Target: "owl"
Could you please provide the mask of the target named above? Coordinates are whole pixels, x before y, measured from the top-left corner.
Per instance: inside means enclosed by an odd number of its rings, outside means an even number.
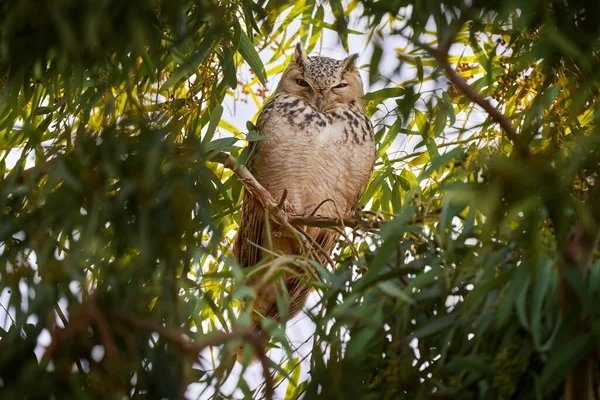
[[[272,98],[264,106],[257,120],[256,127],[265,140],[253,142],[247,166],[259,182],[277,199],[281,199],[285,191],[287,210],[300,214],[339,218],[350,216],[354,210],[373,170],[376,153],[373,128],[365,111],[362,80],[356,67],[357,53],[341,60],[318,56],[308,57],[300,43],[295,48],[294,57],[285,70]],[[304,246],[291,233],[269,221],[267,225],[264,207],[247,191],[243,198],[240,227],[234,244],[233,252],[241,267],[250,267],[274,253],[293,255],[303,254]],[[306,271],[290,265],[277,281],[258,287],[252,314],[252,324],[258,329],[261,320],[267,316],[280,321],[276,299],[278,295],[289,299],[287,318],[292,318],[302,310],[310,291],[301,278]],[[314,260],[324,266],[338,236],[335,230],[313,227],[304,230],[320,247],[319,252],[314,249],[309,253]],[[260,274],[255,275],[251,283],[260,280]]]

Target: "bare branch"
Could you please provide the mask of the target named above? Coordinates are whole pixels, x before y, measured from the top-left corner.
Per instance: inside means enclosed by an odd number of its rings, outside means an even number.
[[[345,227],[367,231],[375,231],[379,229],[384,221],[383,220],[362,218],[358,217],[344,218],[316,216],[291,215],[287,218],[292,226],[303,226],[325,228],[336,228]]]
[[[219,163],[233,171],[247,190],[260,202],[264,209],[268,211],[269,215],[274,222],[284,227],[288,230],[304,244],[307,240],[305,234],[300,231],[290,224],[288,220],[287,214],[267,189],[265,189],[243,164],[237,162],[237,159],[226,153],[220,152],[210,158],[210,161]]]
[[[255,353],[263,369],[263,373],[265,380],[265,399],[272,399],[274,388],[273,378],[269,371],[269,361],[260,335],[253,329],[249,327],[236,327],[230,332],[215,331],[209,334],[201,341],[195,342],[180,332],[157,323],[141,319],[132,314],[115,313],[115,315],[124,321],[138,328],[157,333],[165,340],[176,345],[187,355],[195,359],[205,348],[222,345],[233,339],[244,339],[251,343],[255,349]]]
[[[308,216],[293,214],[288,215],[289,222],[294,226],[305,226],[336,229],[345,227],[353,229],[358,229],[364,231],[378,231],[388,220],[379,217],[371,218],[365,217],[369,212],[363,211],[356,213],[354,217],[345,218],[314,216]],[[407,225],[419,224],[438,217],[441,212],[441,208],[436,208],[421,216],[417,216],[406,221]]]
[[[365,212],[357,212],[356,215],[348,218],[332,217],[326,217],[314,215],[314,211],[308,216],[300,214],[295,214],[292,210],[288,212],[283,209],[281,202],[277,202],[267,189],[262,186],[245,166],[238,163],[236,158],[224,152],[220,152],[210,158],[210,161],[219,163],[232,170],[243,184],[269,213],[274,222],[283,226],[302,237],[306,243],[307,237],[306,233],[302,232],[294,227],[310,227],[329,228],[333,229],[346,227],[366,231],[376,231],[380,229],[385,220],[376,216],[367,219]],[[407,221],[407,224],[424,223],[427,219],[438,216],[442,209],[436,209],[426,215],[413,218]],[[327,201],[332,201],[328,199],[322,202],[317,208]],[[285,196],[281,198],[285,201]]]
[[[508,138],[515,146],[520,156],[526,156],[529,152],[528,148],[523,143],[520,137],[509,119],[496,108],[488,101],[476,90],[468,84],[466,80],[459,75],[449,62],[449,50],[452,43],[443,44],[435,48],[423,43],[412,40],[416,46],[422,48],[431,54],[438,62],[445,72],[448,78],[465,96],[485,110],[489,114],[491,118],[499,124]]]

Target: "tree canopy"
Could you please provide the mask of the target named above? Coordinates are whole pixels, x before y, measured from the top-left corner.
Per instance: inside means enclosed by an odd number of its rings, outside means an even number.
[[[425,1],[315,0],[74,1],[8,0],[0,3],[0,388],[3,398],[258,398],[410,399],[420,398],[493,399],[596,399],[600,319],[595,305],[600,295],[600,191],[596,182],[600,173],[599,87],[600,4],[581,0],[429,0]],[[231,120],[225,106],[247,100],[257,113],[269,94],[266,89],[290,59],[295,43],[302,42],[309,52],[320,53],[325,32],[337,34],[340,48],[347,52],[358,37],[370,46],[359,62],[370,89],[365,96],[377,137],[377,166],[354,217],[343,220],[286,214],[267,193],[259,192],[273,222],[299,229],[312,224],[337,229],[341,235],[330,265],[313,265],[315,302],[305,313],[314,324],[314,332],[305,332],[303,352],[287,337],[285,323],[262,322],[273,338],[266,347],[249,328],[250,316],[239,307],[256,295],[245,276],[261,269],[279,269],[287,263],[307,263],[307,257],[275,257],[243,270],[230,255],[239,218],[241,193],[257,183],[244,167],[248,142],[263,140],[250,120],[242,132]],[[247,357],[243,367],[234,361],[238,346],[245,346]],[[286,314],[286,300],[280,299],[280,312]]]

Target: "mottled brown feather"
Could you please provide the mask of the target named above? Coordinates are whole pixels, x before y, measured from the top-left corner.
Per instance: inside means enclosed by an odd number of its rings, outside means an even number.
[[[284,72],[280,83],[272,99],[266,103],[257,121],[257,130],[267,139],[255,143],[248,164],[249,170],[266,189],[278,200],[286,190],[288,206],[296,212],[311,214],[318,207],[316,215],[331,217],[346,217],[352,214],[366,186],[375,161],[375,145],[372,125],[366,115],[362,99],[363,92],[361,79],[354,66],[357,57],[352,56],[345,60],[335,60],[324,57],[307,57],[299,46],[296,51],[295,59]],[[270,248],[272,252],[289,255],[302,254],[303,248],[296,238],[271,222],[269,232],[265,224],[265,211],[257,200],[250,193],[244,193],[241,222],[233,253],[242,267],[252,266],[271,255],[257,247]],[[253,313],[253,325],[258,326],[263,317],[280,318],[275,298],[286,290],[290,298],[288,319],[296,315],[303,309],[310,290],[296,274],[285,272],[279,281],[259,287]],[[339,234],[332,230],[310,227],[305,230],[323,249],[310,248],[310,257],[325,266]],[[307,274],[297,267],[290,267],[298,273]],[[258,276],[250,280],[250,285],[258,281]],[[307,82],[309,86],[300,85],[300,81]]]

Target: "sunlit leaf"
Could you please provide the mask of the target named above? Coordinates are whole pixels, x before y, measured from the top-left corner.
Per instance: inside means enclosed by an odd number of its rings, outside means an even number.
[[[244,31],[241,31],[239,52],[242,56],[248,63],[262,84],[266,84],[266,74],[264,66],[256,50],[254,45],[250,39]]]

